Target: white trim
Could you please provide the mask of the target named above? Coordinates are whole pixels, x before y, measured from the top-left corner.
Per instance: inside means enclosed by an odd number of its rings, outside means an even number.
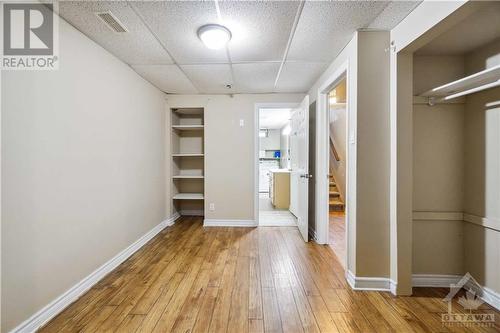
[[[484,217],[482,217],[466,213],[464,213],[463,216],[463,220],[466,222],[472,223],[483,227],[492,229],[498,231],[500,231],[500,219]]]
[[[457,284],[461,280],[462,276],[460,275],[450,275],[428,274],[412,274],[412,283],[413,287],[430,287],[449,288],[453,284]],[[484,291],[484,295],[479,295],[481,299],[498,310],[500,310],[500,293],[496,292],[488,287],[481,286],[482,290]]]
[[[481,297],[481,299],[495,308],[500,311],[500,293],[496,292],[490,288],[482,286],[482,290],[486,293]]]
[[[420,221],[435,220],[458,221],[462,221],[465,215],[461,212],[447,212],[425,211],[413,211],[412,218],[413,216],[413,220]]]
[[[350,270],[346,270],[346,278],[348,283],[353,290],[383,291],[391,291],[391,293],[394,288],[394,293],[397,284],[389,278],[379,277],[356,277]]]
[[[204,227],[256,227],[258,226],[255,220],[246,220],[226,219],[204,219]]]
[[[298,102],[296,103],[255,103],[254,108],[254,172],[254,216],[255,224],[259,226],[259,144],[260,146],[259,137],[259,110],[262,108],[294,108],[301,104]]]
[[[189,210],[181,209],[180,211],[180,215],[183,216],[204,216],[204,210]]]
[[[412,274],[412,287],[447,287],[449,288],[451,284],[455,284],[459,282],[462,276],[458,275],[450,275],[428,274]]]
[[[171,217],[163,221],[125,249],[123,250],[89,275],[80,281],[61,295],[33,315],[25,321],[9,332],[11,333],[29,333],[34,332],[44,325],[91,288],[103,278],[131,256],[166,227],[173,225],[180,216],[177,212]]]
[[[389,281],[390,285],[390,292],[394,295],[396,296],[397,294],[397,284],[394,280],[390,279]]]
[[[447,212],[425,211],[413,211],[412,217],[414,222],[415,221],[462,221],[475,224],[482,227],[487,228],[498,231],[500,231],[500,219],[488,217],[483,217],[463,212]]]

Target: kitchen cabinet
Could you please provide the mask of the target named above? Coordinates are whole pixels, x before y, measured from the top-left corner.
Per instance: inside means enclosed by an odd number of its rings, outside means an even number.
[[[278,170],[269,170],[269,187],[271,202],[273,206],[277,209],[289,209],[290,203],[290,170],[276,169]]]

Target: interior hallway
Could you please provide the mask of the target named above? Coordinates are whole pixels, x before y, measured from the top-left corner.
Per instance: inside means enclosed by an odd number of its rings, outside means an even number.
[[[44,327],[40,332],[189,332],[389,332],[449,332],[447,328],[441,326],[440,315],[447,310],[447,304],[441,300],[449,290],[436,288],[415,288],[413,297],[394,297],[384,292],[354,292],[346,285],[343,269],[329,247],[303,242],[296,228],[202,228],[202,218],[183,217],[173,226],[165,229],[145,246]],[[500,327],[494,328],[474,328],[474,332],[493,332]],[[470,328],[453,327],[453,332],[471,332]],[[484,312],[494,312],[499,319],[500,313],[483,304]],[[465,311],[455,304],[456,311]]]

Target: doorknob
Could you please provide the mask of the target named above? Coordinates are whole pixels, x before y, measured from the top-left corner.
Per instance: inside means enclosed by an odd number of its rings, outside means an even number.
[[[299,176],[302,178],[312,178],[313,177],[312,174],[303,174]]]

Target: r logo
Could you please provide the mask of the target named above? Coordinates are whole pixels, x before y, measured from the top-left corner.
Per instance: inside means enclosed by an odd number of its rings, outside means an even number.
[[[9,56],[31,55],[36,56],[49,55],[53,55],[54,49],[53,4],[25,3],[19,3],[17,4],[4,4],[3,13],[4,31],[3,35],[4,45],[4,55]]]

